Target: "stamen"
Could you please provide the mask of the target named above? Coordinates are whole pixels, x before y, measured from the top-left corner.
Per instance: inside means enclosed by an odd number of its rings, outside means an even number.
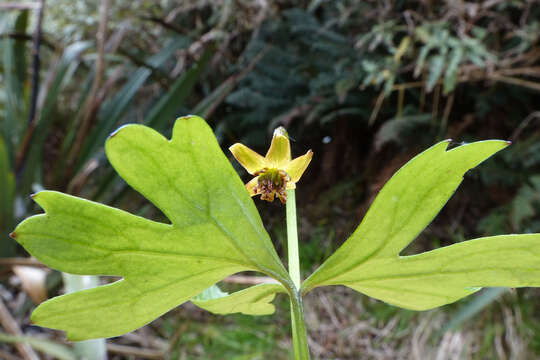
[[[267,201],[272,202],[277,196],[283,204],[286,203],[287,198],[286,193],[286,188],[287,184],[290,180],[290,178],[284,170],[272,169],[266,168],[254,174],[258,176],[258,184],[254,189],[256,192],[261,194],[261,199]]]

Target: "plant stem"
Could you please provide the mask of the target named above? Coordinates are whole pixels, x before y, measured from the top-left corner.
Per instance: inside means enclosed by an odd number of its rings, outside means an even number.
[[[74,353],[80,358],[90,360],[107,360],[107,354],[106,343],[105,339],[90,339],[92,340],[79,341],[74,343]],[[71,293],[77,291],[96,287],[100,285],[98,276],[90,276],[86,275],[84,276],[74,275],[66,273],[62,273],[62,275],[67,293]]]
[[[307,339],[307,334],[304,321],[303,312],[303,307],[301,295],[297,291],[295,297],[291,299],[291,320],[293,340],[295,360],[309,360],[310,358],[309,349]]]
[[[293,294],[290,294],[291,299],[291,320],[295,360],[309,360],[310,356],[307,340],[307,335],[304,321],[302,299],[300,292],[300,272],[299,259],[298,244],[297,223],[296,210],[295,189],[287,190],[286,215],[287,222],[288,254],[289,273],[294,284]]]
[[[288,253],[288,261],[289,273],[295,285],[297,291],[300,289],[300,274],[299,257],[298,246],[297,223],[296,209],[295,190],[291,189],[287,191],[286,214],[287,223]]]

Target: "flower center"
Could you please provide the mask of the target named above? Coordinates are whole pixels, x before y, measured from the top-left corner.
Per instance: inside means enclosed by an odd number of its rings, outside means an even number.
[[[286,191],[287,182],[291,180],[289,176],[284,170],[282,170],[271,168],[266,168],[254,174],[258,176],[258,182],[257,186],[255,190],[261,193],[261,199],[267,201],[272,202],[276,196],[279,198],[282,203],[286,203],[287,198]]]

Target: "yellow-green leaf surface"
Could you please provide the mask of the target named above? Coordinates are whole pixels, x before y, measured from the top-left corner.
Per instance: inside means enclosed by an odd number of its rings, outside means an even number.
[[[200,293],[205,289],[233,273],[246,270],[259,271],[290,287],[291,281],[276,253],[254,205],[242,182],[221,150],[210,128],[200,117],[190,116],[176,120],[171,141],[152,129],[139,125],[125,125],[110,136],[106,144],[106,153],[111,163],[122,178],[161,210],[172,224],[154,222],[111,207],[52,191],[40,192],[33,198],[47,213],[29,218],[16,227],[13,235],[30,253],[50,267],[73,274],[112,275],[124,277],[115,283],[54,298],[40,305],[32,314],[32,321],[38,325],[67,331],[68,338],[74,340],[116,336],[134,330]]]
[[[503,141],[492,140],[466,144],[447,151],[448,141],[439,143],[415,157],[405,165],[390,179],[377,196],[362,222],[349,239],[318,269],[304,283],[302,289],[303,293],[321,285],[344,285],[381,300],[407,309],[424,310],[453,302],[474,292],[480,287],[505,286],[509,287],[540,286],[540,234],[495,236],[468,241],[412,256],[399,256],[400,252],[432,221],[460,184],[466,172],[509,144]]]
[[[224,293],[212,294],[209,296],[199,296],[191,300],[194,304],[206,310],[216,314],[223,314],[241,313],[249,315],[268,315],[274,313],[275,307],[271,303],[275,297],[276,293],[286,293],[285,288],[280,284],[259,284],[231,294]]]

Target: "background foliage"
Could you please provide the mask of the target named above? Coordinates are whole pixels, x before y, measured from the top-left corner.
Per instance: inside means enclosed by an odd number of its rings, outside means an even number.
[[[158,220],[163,216],[115,175],[104,156],[103,145],[108,134],[124,122],[147,123],[168,136],[175,116],[193,113],[207,118],[224,149],[238,140],[263,152],[276,125],[287,126],[297,155],[312,147],[315,157],[298,190],[303,271],[308,275],[352,232],[383,183],[409,158],[443,138],[452,138],[457,143],[492,138],[513,140],[513,145],[469,174],[453,198],[408,254],[487,234],[539,232],[540,142],[538,97],[540,89],[540,2],[535,0],[458,2],[402,1],[255,1],[233,0],[207,1],[45,1],[38,72],[34,64],[32,36],[38,27],[38,8],[12,2],[0,1],[0,255],[5,256],[2,297],[27,335],[43,331],[26,325],[31,303],[10,271],[9,259],[24,255],[7,235],[18,221],[36,211],[27,194],[42,188],[56,189],[119,207]],[[317,290],[306,299],[312,349],[316,358],[357,358],[359,353],[371,358],[428,358],[456,356],[460,358],[535,358],[540,349],[538,326],[538,289],[488,290],[462,303],[422,314],[398,310],[341,289]],[[232,358],[242,353],[249,359],[271,354],[287,358],[287,308],[283,303],[276,318],[215,317],[186,306],[138,332],[154,339],[154,343],[141,343],[140,335],[125,336],[112,342],[157,349],[171,357]],[[257,202],[280,254],[284,254],[283,208],[263,205]],[[58,282],[50,281],[49,293],[58,291]],[[469,321],[464,321],[481,308],[486,310]],[[33,85],[39,86],[37,96],[33,96]],[[444,323],[453,331],[440,331]]]

